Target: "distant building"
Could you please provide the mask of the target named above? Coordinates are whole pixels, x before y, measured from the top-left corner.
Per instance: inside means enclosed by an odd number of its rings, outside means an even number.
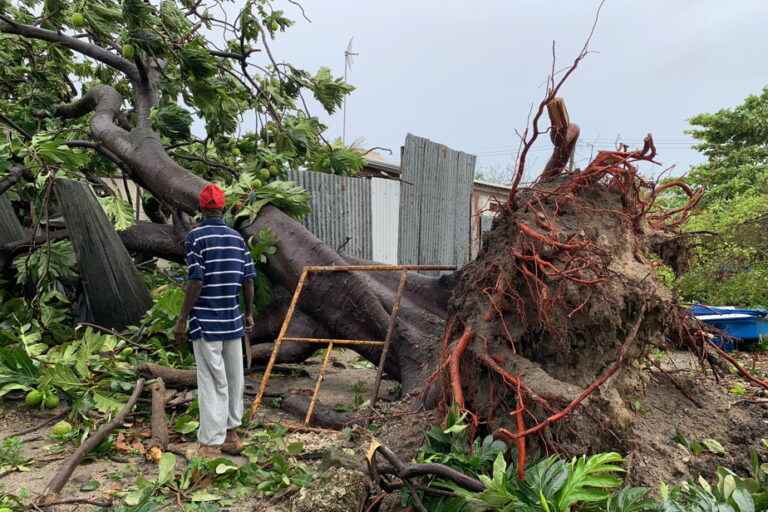
[[[505,203],[511,186],[475,180],[473,186],[471,197],[471,207],[470,216],[472,240],[472,256],[475,257],[480,248],[481,234],[487,231],[491,228],[492,221],[498,211],[498,205]],[[357,176],[364,177],[371,177],[388,179],[400,181],[400,165],[382,160],[378,155],[365,157],[365,165]]]

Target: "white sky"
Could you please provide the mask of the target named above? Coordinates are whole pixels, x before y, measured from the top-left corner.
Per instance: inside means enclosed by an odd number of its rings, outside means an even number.
[[[590,0],[483,0],[472,2],[456,0],[302,0],[312,23],[307,23],[289,2],[276,2],[298,23],[272,44],[277,57],[314,72],[321,66],[330,66],[336,75],[344,74],[344,51],[350,37],[354,37],[355,60],[350,81],[357,89],[348,101],[348,141],[363,137],[366,145],[392,148],[394,161],[408,131],[478,156],[478,169],[489,166],[502,167],[510,163],[518,141],[514,131],[523,127],[530,108],[543,95],[543,82],[551,64],[551,42],[556,39],[559,66],[573,59],[589,31],[597,2]],[[590,142],[601,148],[611,148],[616,137],[639,145],[645,133],[653,132],[664,165],[677,164],[676,175],[701,159],[684,133],[690,116],[739,104],[747,94],[758,93],[766,84],[766,72],[768,1],[762,0],[607,0],[591,47],[596,52],[588,57],[562,91],[572,118],[583,129],[576,162],[583,164],[590,154]],[[542,144],[528,168],[541,168],[549,154]],[[332,137],[341,136],[341,113],[327,120]]]

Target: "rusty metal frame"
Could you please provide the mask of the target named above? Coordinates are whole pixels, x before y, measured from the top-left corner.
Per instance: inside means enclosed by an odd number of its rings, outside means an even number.
[[[313,415],[321,385],[325,378],[325,372],[334,346],[365,345],[383,347],[377,370],[375,385],[370,399],[371,407],[375,406],[379,393],[384,366],[389,350],[400,308],[401,299],[407,279],[407,271],[454,271],[456,266],[424,265],[346,265],[342,266],[304,266],[287,312],[276,340],[262,379],[258,393],[250,408],[249,415],[251,419],[260,406],[282,343],[288,341],[304,343],[327,344],[327,348],[305,419],[304,424],[309,425]],[[339,272],[400,272],[400,279],[388,325],[385,341],[369,340],[355,340],[287,337],[286,335],[300,297],[310,273]]]

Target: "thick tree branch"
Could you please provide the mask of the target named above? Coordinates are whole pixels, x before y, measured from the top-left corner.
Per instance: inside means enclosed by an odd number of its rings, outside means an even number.
[[[128,228],[118,233],[123,243],[129,251],[133,252],[150,254],[156,256],[172,261],[183,262],[185,254],[183,243],[184,241],[175,236],[173,226],[169,225],[157,224],[149,222],[139,222]]]
[[[30,140],[32,137],[32,135],[14,121],[8,117],[1,113],[0,114],[0,121],[12,128],[21,134],[26,140]]]
[[[23,166],[18,164],[16,165],[12,165],[7,176],[0,180],[0,196],[23,178],[32,179],[30,171]]]
[[[111,151],[101,144],[92,141],[80,140],[72,140],[65,142],[66,146],[78,148],[93,149],[106,159],[110,161],[124,173],[124,175],[130,176],[132,180],[142,187],[146,188],[142,182],[141,179],[134,175],[130,167],[126,163],[121,160]],[[102,182],[101,186],[105,186]]]
[[[30,250],[43,245],[49,241],[54,241],[64,239],[68,237],[68,233],[66,229],[59,229],[54,231],[50,231],[47,235],[43,232],[33,236],[31,232],[27,238],[7,243],[0,247],[0,270],[5,269],[8,264],[21,254],[25,253],[29,253]]]
[[[53,31],[18,23],[4,16],[0,16],[0,32],[19,35],[26,38],[37,39],[59,44],[70,49],[101,62],[124,73],[133,83],[139,83],[140,79],[137,67],[131,62],[119,55],[85,41]]]
[[[94,111],[91,121],[91,130],[94,137],[104,147],[112,153],[114,159],[104,153],[110,160],[123,162],[133,171],[129,174],[144,188],[173,207],[191,213],[197,211],[197,199],[200,189],[207,183],[203,179],[191,173],[173,160],[164,149],[157,134],[147,128],[136,128],[129,132],[118,126],[115,121],[119,115],[123,98],[110,86],[102,85],[93,88],[81,98],[75,102],[57,107],[56,114],[65,118],[75,118]]]

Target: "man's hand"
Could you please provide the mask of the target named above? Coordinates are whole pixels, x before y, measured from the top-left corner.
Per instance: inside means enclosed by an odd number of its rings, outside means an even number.
[[[188,336],[187,331],[187,317],[179,317],[174,328],[175,341],[178,347],[181,348],[186,344]]]
[[[252,335],[255,325],[254,319],[252,313],[251,315],[250,313],[245,315],[245,330],[248,335]]]

